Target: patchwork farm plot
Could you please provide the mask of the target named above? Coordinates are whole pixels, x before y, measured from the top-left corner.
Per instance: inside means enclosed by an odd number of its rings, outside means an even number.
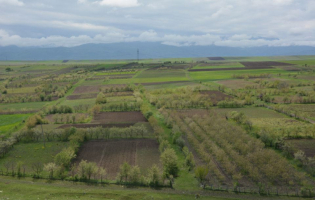
[[[133,140],[123,140],[101,141],[91,141],[84,144],[81,148],[76,159],[77,165],[82,160],[86,160],[97,163],[97,165],[103,167],[107,169],[107,176],[111,179],[115,179],[119,171],[119,167],[126,162],[133,166],[139,166],[140,170],[145,174],[147,173],[148,169],[155,165],[160,165],[159,158],[160,154],[158,150],[159,145],[156,140],[148,139],[137,139]]]
[[[45,62],[0,62],[0,175],[9,176],[41,178],[96,183],[109,182],[113,184],[123,184],[147,187],[173,187],[175,193],[185,190],[193,194],[201,193],[209,195],[210,190],[220,190],[268,195],[313,196],[315,181],[314,143],[315,135],[315,57],[292,56],[290,57],[220,57],[142,60],[138,62],[130,61],[73,61],[69,60]]]

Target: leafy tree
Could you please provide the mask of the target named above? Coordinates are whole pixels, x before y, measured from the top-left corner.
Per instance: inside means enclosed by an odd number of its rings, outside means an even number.
[[[195,163],[193,154],[190,152],[187,156],[185,160],[186,166],[190,167],[189,168],[189,171],[193,169],[195,167]]]
[[[49,163],[44,165],[44,170],[48,172],[49,172],[49,177],[51,180],[54,176],[54,172],[58,170],[58,166],[54,163]]]
[[[36,162],[32,164],[32,168],[37,177],[39,177],[41,173],[42,172],[44,167],[43,163],[39,162]]]
[[[160,181],[160,176],[159,167],[158,169],[157,165],[154,164],[149,170],[148,175],[149,184],[154,186],[158,186]]]
[[[164,174],[168,177],[171,175],[175,177],[177,177],[179,172],[178,161],[177,155],[176,154],[174,150],[170,148],[169,148],[165,150],[160,157],[161,161],[162,161],[164,170]]]
[[[135,184],[140,182],[141,176],[140,168],[137,166],[135,166],[131,168],[130,173],[130,182],[131,182]]]
[[[98,172],[101,179],[101,183],[102,183],[103,177],[106,176],[107,172],[105,168],[99,167],[99,171]]]
[[[126,183],[128,180],[129,174],[130,176],[131,167],[126,161],[124,164],[120,166],[120,175],[125,178]]]
[[[206,166],[200,166],[196,168],[195,170],[195,174],[196,178],[204,185],[205,188],[204,180],[205,181],[207,174],[208,176],[209,170]]]
[[[56,164],[67,168],[68,167],[70,166],[71,162],[71,160],[75,158],[76,156],[74,149],[70,147],[63,149],[62,151],[55,156],[54,160]]]

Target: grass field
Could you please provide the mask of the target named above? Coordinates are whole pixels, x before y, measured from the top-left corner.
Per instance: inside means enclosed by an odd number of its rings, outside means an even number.
[[[222,80],[233,79],[232,77],[235,73],[235,75],[248,74],[256,74],[254,75],[263,74],[280,74],[278,73],[285,74],[290,74],[288,73],[294,74],[294,73],[279,69],[259,69],[255,70],[239,70],[217,71],[213,71],[193,72],[189,72],[190,78],[191,76],[194,80],[203,81],[209,81]]]
[[[21,162],[26,165],[26,172],[29,173],[33,173],[32,168],[32,164],[36,162],[40,162],[44,164],[46,163],[53,162],[54,160],[54,156],[60,152],[61,150],[69,145],[67,142],[46,142],[46,149],[44,146],[43,142],[40,142],[36,143],[22,143],[15,145],[13,149],[7,154],[6,153],[5,157],[0,159],[0,165],[2,170],[5,171],[4,164],[8,162],[12,162],[16,164],[16,163]]]
[[[15,128],[15,126],[17,126],[25,120],[30,116],[32,115],[28,114],[15,114],[13,115],[0,115],[0,135],[4,134]]]
[[[28,102],[26,103],[20,103],[4,104],[0,104],[0,110],[3,111],[21,111],[34,110],[38,110],[45,106],[46,105],[50,104],[52,102]]]

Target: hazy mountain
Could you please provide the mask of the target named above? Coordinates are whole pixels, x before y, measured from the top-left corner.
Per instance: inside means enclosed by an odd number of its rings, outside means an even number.
[[[247,48],[210,46],[192,46],[180,47],[165,45],[159,43],[139,42],[135,42],[131,43],[96,44],[88,44],[70,48],[64,47],[45,48],[41,47],[20,47],[14,46],[0,47],[0,60],[77,60],[108,59],[137,59],[137,48],[140,52],[140,59],[155,58],[169,58],[192,57],[232,56],[268,56],[291,55],[315,55],[315,47],[305,46],[273,47],[267,47],[269,46]]]

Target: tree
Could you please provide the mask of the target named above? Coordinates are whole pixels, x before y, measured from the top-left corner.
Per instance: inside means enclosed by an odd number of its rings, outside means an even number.
[[[200,183],[204,185],[205,188],[204,180],[205,181],[207,174],[208,176],[209,170],[206,166],[200,166],[196,168],[195,173],[196,178],[200,181]]]
[[[89,180],[90,180],[91,176],[95,174],[96,172],[97,174],[98,169],[97,164],[93,162],[90,162],[86,164],[85,169],[86,174]]]
[[[124,164],[120,166],[120,175],[125,178],[126,183],[130,174],[131,168],[131,167],[126,161]]]
[[[178,159],[176,154],[174,150],[170,148],[167,148],[162,154],[160,158],[163,164],[164,172],[164,173],[168,178],[171,174],[172,175],[175,177],[177,177],[179,172],[178,161],[177,161]]]
[[[54,175],[54,173],[57,169],[58,171],[58,166],[54,163],[49,163],[45,165],[44,166],[44,170],[48,172],[49,172],[49,178],[52,179]]]
[[[101,184],[102,182],[102,180],[105,175],[106,177],[107,172],[105,168],[99,167],[99,172],[98,172],[101,179]]]
[[[43,166],[44,168],[43,163],[39,162],[36,162],[32,164],[32,168],[34,172],[36,175],[36,177],[39,177],[41,172],[43,171]]]
[[[9,67],[8,67],[4,70],[7,72],[14,71]]]
[[[185,162],[187,167],[188,166],[189,167],[189,171],[193,169],[195,167],[195,163],[193,154],[190,152],[187,156]]]
[[[134,183],[135,184],[140,182],[141,175],[140,168],[137,166],[135,166],[131,168],[130,173],[130,182]]]
[[[62,151],[55,156],[54,160],[56,164],[67,168],[68,167],[70,166],[71,162],[71,160],[75,158],[76,156],[74,149],[70,147],[63,149]]]
[[[158,186],[160,181],[160,174],[159,169],[155,164],[149,169],[148,176],[149,184],[153,185],[154,186]]]

